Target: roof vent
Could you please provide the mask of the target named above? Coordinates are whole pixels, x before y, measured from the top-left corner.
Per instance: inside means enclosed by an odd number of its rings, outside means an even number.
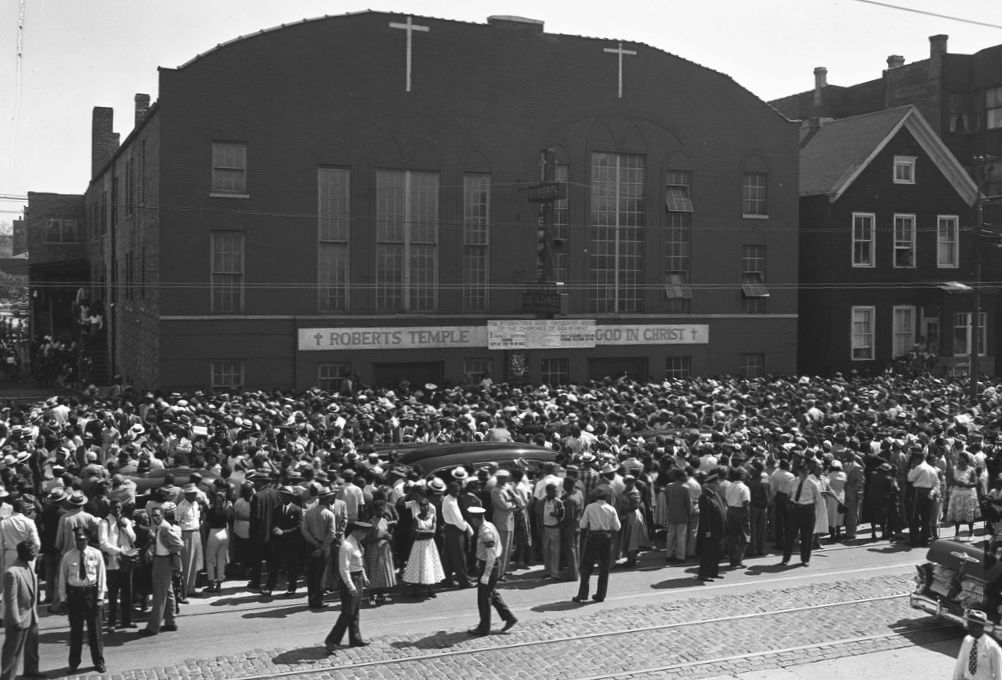
[[[529,18],[507,15],[494,15],[488,17],[487,21],[490,26],[508,30],[519,31],[523,31],[535,34],[543,34],[544,21]]]

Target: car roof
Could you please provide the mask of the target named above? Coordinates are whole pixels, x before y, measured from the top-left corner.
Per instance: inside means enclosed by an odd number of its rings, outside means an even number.
[[[449,444],[431,445],[408,450],[398,457],[397,463],[413,468],[424,474],[434,473],[440,470],[462,466],[477,467],[493,461],[504,468],[514,465],[520,460],[530,463],[556,462],[556,453],[550,449],[536,445],[514,442],[467,442]]]

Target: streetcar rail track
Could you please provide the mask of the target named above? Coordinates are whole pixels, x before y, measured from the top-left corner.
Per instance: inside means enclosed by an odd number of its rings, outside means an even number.
[[[460,656],[499,652],[520,648],[580,642],[595,639],[719,623],[724,623],[757,618],[906,598],[911,592],[901,592],[884,595],[796,607],[791,607],[726,616],[642,626],[584,634],[514,642],[488,647],[480,646],[372,660],[355,660],[349,663],[337,663],[255,675],[241,676],[238,680],[259,680],[295,676],[303,676],[421,662]],[[621,670],[581,677],[576,680],[604,680],[627,676],[666,672],[691,667],[724,663],[739,660],[806,650],[900,637],[910,632],[924,633],[941,630],[957,630],[952,624],[938,623],[906,626],[884,633],[831,640],[780,649],[772,649],[730,656],[679,662],[656,667]]]

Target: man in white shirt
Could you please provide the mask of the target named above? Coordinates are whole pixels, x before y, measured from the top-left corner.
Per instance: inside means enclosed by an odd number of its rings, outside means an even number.
[[[441,509],[444,527],[443,548],[443,566],[447,584],[456,585],[461,588],[467,588],[472,585],[467,572],[467,538],[473,536],[473,529],[464,518],[459,504],[460,486],[456,480],[448,484],[445,495],[443,496]]]
[[[596,560],[599,567],[598,583],[593,601],[598,602],[604,601],[607,591],[609,572],[612,559],[611,548],[613,539],[621,529],[621,522],[615,508],[607,502],[611,493],[608,488],[599,488],[594,492],[595,500],[587,505],[579,522],[582,531],[588,531],[581,559],[579,589],[578,594],[571,599],[575,602],[580,603],[588,599],[589,582]]]
[[[361,638],[359,623],[359,612],[363,589],[368,586],[369,582],[364,570],[363,552],[361,542],[372,524],[362,522],[354,522],[348,524],[348,532],[338,551],[337,569],[340,576],[340,586],[341,608],[338,619],[325,639],[325,644],[328,654],[333,653],[335,647],[340,645],[345,633],[348,633],[350,647],[361,647],[370,644]]]
[[[980,610],[971,609],[966,612],[967,625],[969,633],[964,638],[954,667],[953,680],[1002,680],[1002,649],[996,641],[984,633],[984,628],[988,620],[986,613]]]
[[[798,477],[792,480],[788,488],[789,498],[789,521],[785,541],[782,565],[788,564],[792,554],[793,546],[799,534],[801,562],[804,567],[808,566],[811,556],[815,518],[815,510],[816,504],[822,501],[820,489],[815,481],[810,478],[810,470],[807,463],[802,463],[800,468]]]
[[[73,674],[80,666],[85,624],[87,629],[89,649],[95,672],[105,673],[101,624],[102,611],[107,589],[105,564],[101,552],[87,544],[91,534],[82,526],[73,531],[75,546],[64,554],[60,564],[58,585],[60,601],[67,602],[70,630],[69,671]]]
[[[907,481],[911,484],[913,492],[913,504],[909,526],[909,546],[927,546],[932,533],[933,507],[935,500],[935,494],[939,484],[938,469],[930,464],[920,450],[915,449],[911,454],[910,467],[907,476]]]
[[[468,631],[470,635],[485,636],[491,633],[491,607],[495,608],[500,616],[505,622],[502,632],[508,631],[517,623],[517,619],[507,606],[496,588],[500,573],[501,560],[503,553],[500,534],[492,523],[485,520],[485,508],[473,506],[468,509],[471,525],[476,534],[476,544],[475,555],[479,572],[478,583],[478,610],[480,619],[478,626]]]
[[[177,522],[180,527],[184,546],[182,552],[182,581],[185,586],[181,597],[195,596],[195,586],[197,574],[203,567],[203,548],[201,538],[202,505],[198,499],[198,489],[194,483],[189,483],[183,489],[183,499],[177,503],[176,512]],[[186,603],[183,598],[180,603]]]

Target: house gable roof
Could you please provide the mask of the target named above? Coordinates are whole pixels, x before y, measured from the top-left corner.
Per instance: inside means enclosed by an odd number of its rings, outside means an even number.
[[[853,182],[902,128],[907,129],[962,199],[969,205],[973,205],[977,197],[977,186],[917,109],[910,105],[827,122],[815,130],[803,129],[800,156],[800,196],[826,195],[832,203],[838,200]]]

